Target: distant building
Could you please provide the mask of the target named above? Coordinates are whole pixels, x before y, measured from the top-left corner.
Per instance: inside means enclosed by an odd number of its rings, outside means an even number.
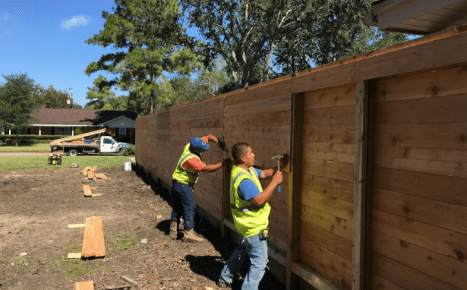
[[[19,132],[21,134],[48,135],[69,135],[74,136],[76,128],[80,128],[83,133],[99,129],[103,127],[108,128],[109,134],[121,140],[130,140],[134,139],[135,133],[135,121],[138,113],[131,111],[88,110],[80,109],[56,109],[40,108],[29,115],[38,121],[29,128]],[[1,132],[3,134],[16,134],[15,130],[7,129]]]

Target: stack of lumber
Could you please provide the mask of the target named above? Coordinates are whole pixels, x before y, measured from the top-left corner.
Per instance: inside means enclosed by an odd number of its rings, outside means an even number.
[[[103,174],[95,173],[96,168],[98,167],[94,166],[91,168],[92,167],[87,167],[81,171],[82,174],[89,179],[93,179],[97,178],[98,179],[102,179],[107,180],[108,178]]]
[[[75,282],[74,290],[94,290],[94,285],[93,281],[85,281],[81,282]]]
[[[81,258],[85,258],[104,257],[105,255],[105,247],[103,229],[102,217],[100,216],[98,217],[94,216],[86,219],[86,223],[83,240]]]

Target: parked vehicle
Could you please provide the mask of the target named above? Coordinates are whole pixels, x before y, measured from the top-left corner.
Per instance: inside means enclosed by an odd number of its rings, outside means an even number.
[[[100,134],[105,133],[107,129],[102,129],[94,131],[77,135],[59,139],[50,142],[51,152],[58,151],[62,151],[69,154],[71,156],[75,156],[79,154],[85,153],[92,154],[113,153],[117,153],[127,147],[133,145],[129,143],[119,142],[115,141],[112,137],[108,136],[100,136]],[[94,135],[99,135],[98,139],[94,142],[88,138]],[[76,140],[78,139],[85,139],[83,140]]]

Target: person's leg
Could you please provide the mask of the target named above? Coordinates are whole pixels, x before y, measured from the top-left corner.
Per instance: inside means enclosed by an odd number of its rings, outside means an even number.
[[[180,197],[180,199],[181,205],[183,209],[183,214],[185,232],[191,230],[194,226],[194,220],[196,204],[194,198],[192,188],[187,184],[181,184]]]
[[[179,183],[173,180],[172,183],[173,190],[174,196],[173,204],[173,208],[171,216],[171,221],[175,221],[178,223],[179,220],[183,213],[183,211],[180,199],[181,191],[183,190],[181,186],[181,183]]]
[[[229,286],[232,284],[234,275],[243,263],[247,254],[245,250],[244,243],[245,241],[243,236],[239,235],[240,242],[230,257],[225,264],[222,270],[218,280],[218,286],[225,286],[223,285]]]
[[[260,282],[264,275],[268,260],[268,255],[267,240],[259,240],[259,234],[251,237],[246,238],[246,250],[250,258],[251,265],[248,273],[245,278],[241,290],[257,290]]]

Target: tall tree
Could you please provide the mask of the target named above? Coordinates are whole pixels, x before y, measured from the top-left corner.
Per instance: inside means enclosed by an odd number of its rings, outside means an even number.
[[[68,108],[72,107],[70,94],[66,91],[56,89],[52,84],[46,89],[40,85],[37,85],[34,95],[39,108]]]
[[[27,74],[17,74],[3,75],[5,82],[0,87],[0,127],[14,129],[16,132],[15,145],[18,146],[19,140],[19,131],[29,128],[35,120],[30,117],[30,114],[37,108],[37,104],[35,101],[33,93],[34,93],[35,83],[33,79],[29,78]]]
[[[198,62],[194,52],[186,46],[191,43],[182,26],[181,19],[181,13],[178,1],[174,0],[115,0],[116,8],[113,8],[113,13],[103,12],[102,16],[105,20],[104,29],[85,42],[89,44],[95,44],[103,47],[112,46],[117,52],[103,55],[99,61],[90,63],[84,73],[89,75],[101,69],[115,75],[114,79],[102,81],[100,86],[115,87],[129,91],[132,99],[137,99],[135,103],[147,103],[144,99],[149,100],[149,112],[153,113],[155,95],[158,85],[156,80],[165,72],[190,73]]]
[[[363,23],[362,18],[369,10],[372,0],[234,0],[230,1],[220,0],[181,0],[183,7],[188,15],[187,20],[191,26],[196,26],[204,39],[201,48],[205,65],[209,64],[213,57],[221,56],[226,63],[229,72],[235,81],[237,87],[243,87],[269,79],[276,75],[294,73],[316,65],[324,64],[356,53],[363,52],[374,46],[376,41],[380,44],[398,42],[406,37],[393,37],[393,34],[377,34]],[[392,41],[379,41],[392,36]]]

